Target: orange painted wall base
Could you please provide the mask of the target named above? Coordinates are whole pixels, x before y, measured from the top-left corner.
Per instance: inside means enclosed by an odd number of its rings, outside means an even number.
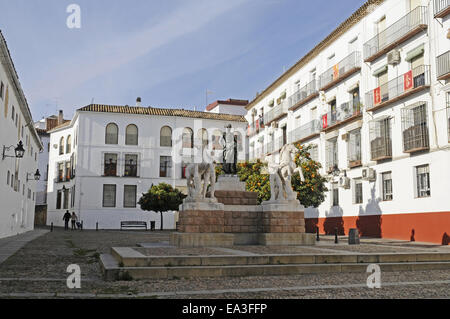
[[[317,225],[321,234],[334,235],[336,227],[340,235],[347,235],[350,228],[358,228],[360,236],[367,237],[406,240],[411,241],[426,242],[446,245],[450,245],[450,212],[439,212],[435,213],[399,214],[387,215],[356,216],[344,217],[316,218],[305,218],[307,232],[315,233]]]

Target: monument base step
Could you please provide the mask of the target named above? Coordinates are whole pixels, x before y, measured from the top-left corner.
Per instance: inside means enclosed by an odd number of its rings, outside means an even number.
[[[311,246],[315,245],[316,239],[314,234],[302,233],[172,233],[170,239],[170,245],[182,248],[218,247],[230,247],[240,245],[251,245],[274,246]]]

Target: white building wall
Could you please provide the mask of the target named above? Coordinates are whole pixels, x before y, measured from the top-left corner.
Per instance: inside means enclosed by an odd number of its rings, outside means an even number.
[[[245,118],[251,123],[253,119],[253,115],[263,109],[265,114],[276,107],[278,98],[285,90],[287,99],[311,80],[311,70],[316,69],[316,79],[324,72],[350,54],[349,42],[358,36],[357,49],[361,54],[361,70],[323,92],[316,98],[306,103],[296,110],[287,112],[285,116],[277,121],[280,129],[287,122],[289,132],[311,121],[310,111],[312,107],[317,106],[317,115],[321,116],[329,112],[329,101],[336,97],[338,107],[351,98],[347,90],[359,82],[360,98],[363,108],[362,117],[333,129],[321,132],[319,136],[302,142],[306,144],[319,144],[319,159],[324,168],[326,161],[326,141],[333,136],[338,138],[338,160],[341,176],[344,169],[351,180],[352,187],[348,189],[339,188],[339,206],[332,207],[331,183],[327,184],[330,190],[325,201],[318,209],[308,208],[306,212],[306,218],[322,219],[328,217],[341,217],[353,222],[352,217],[372,215],[387,215],[450,212],[450,202],[447,195],[450,188],[450,153],[446,94],[450,91],[450,85],[444,81],[437,81],[436,72],[436,57],[450,50],[450,42],[448,38],[449,16],[442,19],[434,19],[433,1],[422,1],[422,6],[428,6],[428,28],[397,46],[401,56],[401,64],[388,66],[388,81],[393,80],[411,70],[411,65],[406,59],[407,53],[424,44],[424,62],[430,73],[431,89],[425,89],[373,112],[367,111],[366,93],[376,88],[378,83],[372,72],[388,64],[386,53],[371,63],[363,61],[363,45],[376,35],[376,24],[384,15],[386,19],[386,29],[410,12],[410,0],[387,0],[377,6],[372,6],[370,13],[324,49],[319,54],[288,78],[284,80],[260,101],[252,105]],[[409,154],[403,151],[402,109],[419,101],[426,102],[429,143],[429,151]],[[381,162],[371,161],[370,132],[370,121],[385,116],[391,116],[392,160]],[[361,125],[362,167],[350,169],[347,160],[348,143],[341,136],[357,127]],[[415,166],[429,164],[431,193],[431,197],[417,198]],[[354,179],[361,179],[363,167],[372,167],[376,173],[376,182],[363,181],[363,204],[354,204]],[[394,199],[390,201],[382,201],[381,172],[392,172]],[[266,139],[270,128],[266,127],[250,137],[250,159],[262,158],[267,152],[262,156],[253,154],[251,145],[257,145],[262,136]],[[269,102],[275,100],[275,107],[269,107]],[[273,135],[280,136],[278,128]],[[334,55],[334,59],[328,62],[328,58]],[[327,175],[323,168],[321,174]],[[292,139],[287,142],[297,142]],[[340,179],[334,178],[335,183]]]
[[[78,136],[78,144],[72,149],[76,154],[76,177],[69,182],[61,183],[55,183],[56,166],[59,161],[70,160],[71,154],[66,154],[59,156],[56,149],[51,148],[49,165],[48,208],[47,225],[52,223],[56,226],[63,226],[62,216],[66,210],[56,208],[56,192],[64,186],[68,188],[75,186],[75,206],[68,209],[77,213],[82,221],[85,229],[95,229],[97,222],[100,229],[120,229],[120,221],[137,220],[150,222],[155,220],[157,229],[160,229],[160,215],[155,213],[142,211],[138,205],[134,208],[124,208],[124,185],[137,185],[137,201],[151,186],[164,182],[180,189],[186,189],[186,180],[181,179],[182,171],[180,148],[183,129],[188,127],[193,130],[196,143],[199,130],[207,129],[210,143],[212,134],[217,130],[224,132],[225,124],[231,124],[245,138],[246,122],[234,122],[167,116],[152,116],[125,114],[85,112],[78,112],[69,127],[52,131],[50,141],[51,145],[59,144],[59,140],[62,136],[66,137],[70,134]],[[103,177],[103,158],[105,153],[113,153],[118,154],[118,175],[122,176],[124,171],[124,160],[125,154],[138,154],[138,178],[132,177]],[[103,208],[103,186],[106,184],[116,185],[116,208]],[[118,145],[105,145],[105,128],[110,123],[115,123],[119,128],[119,140]],[[129,124],[137,125],[139,132],[138,146],[125,145],[125,130]],[[170,177],[164,178],[159,177],[160,161],[160,156],[172,156],[172,167]],[[173,147],[160,147],[160,131],[163,126],[172,127]],[[178,214],[172,213],[167,213],[163,215],[164,229],[174,229]],[[241,152],[238,160],[245,160],[245,152]],[[192,150],[185,150],[185,154],[188,158]],[[222,152],[215,152],[219,161]],[[74,127],[78,128],[75,133]]]
[[[6,147],[13,146],[4,153],[9,156],[14,156],[14,149],[21,140],[26,153],[22,159],[8,157],[4,158],[0,157],[0,201],[2,205],[0,209],[0,238],[16,235],[33,229],[34,221],[34,206],[36,182],[32,176],[37,170],[37,154],[40,149],[40,144],[33,126],[26,123],[33,123],[27,105],[23,104],[22,92],[11,61],[2,35],[0,33],[0,81],[4,86],[2,97],[0,97],[0,152]],[[18,176],[16,184],[12,186],[11,175]],[[31,180],[27,181],[27,173],[30,173]],[[14,120],[12,116],[12,110],[14,106]],[[8,182],[8,171],[9,173],[9,185]]]

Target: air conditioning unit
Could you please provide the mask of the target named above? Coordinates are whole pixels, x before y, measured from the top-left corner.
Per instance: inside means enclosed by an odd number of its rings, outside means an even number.
[[[375,181],[376,177],[376,174],[374,169],[370,168],[363,168],[362,171],[362,179],[368,181]]]
[[[58,144],[53,144],[53,148],[56,149],[58,149]]]
[[[278,122],[273,122],[272,121],[271,126],[273,129],[278,129],[279,125],[278,126]]]
[[[339,179],[339,187],[346,189],[349,189],[350,187],[350,179],[348,177],[342,176]]]
[[[388,53],[387,58],[388,56],[388,64],[392,65],[396,65],[400,63],[401,61],[400,51],[396,49],[397,50],[392,50],[392,51]]]

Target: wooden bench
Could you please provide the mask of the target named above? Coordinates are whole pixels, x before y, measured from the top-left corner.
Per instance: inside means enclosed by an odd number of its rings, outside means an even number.
[[[121,224],[121,230],[124,228],[145,228],[146,232],[148,230],[147,223],[148,222],[140,221],[122,221]]]

